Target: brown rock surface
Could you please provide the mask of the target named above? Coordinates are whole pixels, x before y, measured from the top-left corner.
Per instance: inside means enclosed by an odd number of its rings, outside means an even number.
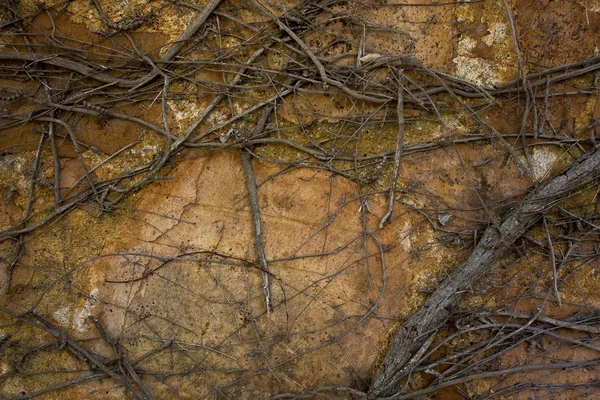
[[[210,2],[133,1],[99,2],[107,18],[122,29],[108,26],[93,2],[8,1],[0,14],[1,53],[28,52],[75,61],[124,80],[162,68],[153,81],[132,90],[98,82],[90,75],[37,62],[2,61],[0,87],[0,280],[5,283],[0,300],[0,398],[103,399],[142,398],[162,398],[257,399],[290,392],[323,399],[313,389],[336,386],[341,398],[358,398],[367,388],[399,324],[413,313],[477,242],[483,229],[513,207],[540,181],[548,178],[595,145],[599,104],[597,70],[553,83],[546,95],[545,78],[530,77],[531,95],[518,82],[502,93],[494,88],[519,77],[518,57],[529,74],[585,59],[597,51],[600,6],[597,1],[416,2],[388,1],[313,3],[262,1],[272,14],[283,17],[344,88],[322,85],[312,60],[249,2],[224,1],[173,61],[159,58]],[[535,226],[465,299],[461,313],[495,310],[567,320],[581,315],[596,330],[593,314],[600,306],[597,247],[598,188],[590,188],[561,205],[566,211],[547,216],[550,227]],[[469,324],[521,321],[511,342],[490,345],[490,351],[461,361],[469,366],[503,351],[484,368],[499,369],[569,360],[591,363],[584,372],[520,370],[504,379],[491,374],[439,386],[438,399],[483,396],[520,399],[563,384],[556,398],[599,393],[592,384],[599,368],[593,362],[598,342],[580,331],[549,328],[539,320],[487,314]],[[430,365],[436,359],[501,334],[493,328],[469,329],[459,312],[430,347],[441,346],[423,360],[401,392],[406,396],[445,381],[439,376],[460,364]],[[246,179],[241,159],[242,150],[252,152],[274,311],[267,314]],[[397,133],[398,58],[405,61],[404,145],[391,224],[378,227],[387,207]],[[261,142],[249,137],[261,113],[244,111],[284,88],[292,92],[276,99]],[[219,94],[226,96],[195,129],[188,130]],[[362,89],[383,101],[372,102],[343,91]],[[271,39],[258,63],[247,63],[250,54]],[[238,85],[227,85],[242,66],[248,67]],[[187,145],[166,152],[189,131]],[[534,382],[520,393],[510,391],[522,381]],[[565,70],[596,67],[598,59]],[[451,84],[461,101],[443,90]],[[517,50],[509,20],[515,19]],[[394,61],[370,68],[388,57]],[[301,77],[293,86],[285,80]],[[526,330],[540,327],[551,333]]]

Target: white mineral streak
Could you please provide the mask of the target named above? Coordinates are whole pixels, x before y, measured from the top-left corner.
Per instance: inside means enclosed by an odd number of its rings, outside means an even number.
[[[98,301],[94,299],[98,292],[98,288],[94,288],[90,293],[88,298],[82,308],[74,313],[73,318],[73,325],[79,332],[83,332],[87,331],[86,320],[91,315],[91,311],[95,306]]]
[[[411,244],[410,235],[412,232],[412,227],[409,221],[406,221],[403,226],[399,232],[399,241],[400,245],[404,251],[409,252],[411,249]]]
[[[486,45],[490,47],[490,51],[497,53],[496,56],[484,59],[473,54],[473,50],[477,47],[477,41],[468,35],[460,36],[457,45],[457,55],[453,60],[456,76],[463,79],[478,85],[489,86],[502,83],[507,68],[502,61],[511,61],[509,60],[498,60],[498,57],[505,52],[510,46],[511,37],[507,34],[509,29],[505,24],[497,22],[490,24],[489,33],[480,39]]]
[[[558,158],[557,154],[556,154],[546,147],[535,147],[532,152],[532,160],[534,176],[537,181],[540,181],[546,178],[547,173],[550,171],[555,164]]]
[[[70,308],[68,307],[64,307],[62,308],[61,308],[55,312],[53,314],[54,319],[63,327],[67,327],[70,325],[72,312]]]

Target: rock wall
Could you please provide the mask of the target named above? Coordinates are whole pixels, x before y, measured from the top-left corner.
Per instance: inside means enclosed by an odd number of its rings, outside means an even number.
[[[320,398],[331,392],[342,398],[360,398],[365,393],[395,331],[478,243],[482,230],[513,207],[540,182],[552,176],[594,146],[600,110],[598,91],[600,2],[594,0],[414,2],[399,1],[327,2],[286,1],[94,1],[40,2],[8,0],[0,4],[0,246],[4,287],[0,301],[0,397],[13,399],[230,398]],[[433,366],[431,361],[489,339],[496,332],[492,326],[471,332],[459,323],[461,313],[501,310],[494,321],[510,327],[516,315],[539,315],[556,320],[583,314],[591,330],[598,305],[597,191],[593,188],[574,195],[546,225],[536,226],[466,297],[455,321],[430,344],[433,350],[400,390],[405,399],[423,389],[447,399],[501,393],[522,399],[549,383],[565,383],[556,398],[598,393],[592,384],[596,344],[566,333],[559,338],[538,333],[503,350],[485,368],[507,369],[553,359],[590,362],[587,374],[518,370],[506,380],[492,374],[452,380],[452,361]],[[493,350],[469,360],[475,364],[492,358]],[[268,313],[264,285],[272,298],[272,311]],[[241,161],[244,153],[253,160],[249,171]],[[257,217],[264,240],[256,243]],[[255,200],[247,183],[258,185]],[[512,388],[531,381],[520,393]]]

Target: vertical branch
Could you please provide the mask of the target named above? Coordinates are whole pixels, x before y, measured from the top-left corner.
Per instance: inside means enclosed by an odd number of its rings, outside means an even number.
[[[251,209],[255,234],[255,245],[262,272],[263,284],[263,289],[266,305],[266,309],[269,314],[272,310],[272,302],[270,290],[270,280],[268,270],[268,266],[263,245],[263,236],[260,215],[256,182],[254,172],[252,166],[252,157],[250,153],[244,152],[242,155],[243,166],[246,178],[246,183],[250,200]]]
[[[528,169],[532,175],[533,180],[535,180],[535,176],[532,159],[525,141],[525,130],[527,125],[527,121],[529,116],[530,108],[533,108],[534,112],[534,131],[537,131],[537,116],[535,100],[535,96],[531,87],[527,80],[527,76],[524,69],[524,65],[519,46],[516,28],[512,15],[511,10],[506,0],[503,0],[507,18],[511,29],[512,37],[518,64],[518,71],[526,98],[526,103],[521,126],[520,133],[523,148],[523,152],[527,161]]]
[[[61,199],[59,191],[60,185],[60,163],[56,147],[54,132],[55,127],[54,122],[50,122],[48,126],[48,131],[49,141],[51,149],[53,161],[54,171],[54,179],[53,188],[55,200],[55,207],[58,208],[61,204]]]
[[[537,139],[538,134],[541,135],[543,134],[544,127],[546,123],[548,114],[548,103],[550,88],[550,77],[548,76],[547,75],[546,80],[544,100],[544,111],[542,115],[542,119],[540,124],[538,124],[538,130],[534,132],[534,139]]]
[[[403,76],[403,70],[398,70],[398,90],[397,111],[398,127],[397,138],[392,179],[388,197],[388,205],[387,210],[380,222],[379,227],[380,229],[391,222],[391,218],[393,210],[394,204],[395,191],[397,187],[397,183],[402,154],[403,152],[403,143],[405,127],[404,110],[404,99]]]
[[[172,142],[172,137],[170,131],[170,127],[168,119],[168,92],[170,84],[170,78],[165,75],[164,78],[164,83],[162,93],[162,97],[161,106],[162,114],[164,129],[167,134],[166,136],[168,141],[167,143],[167,147],[166,151],[170,151],[171,146]]]
[[[98,192],[95,184],[90,174],[90,171],[86,164],[74,133],[68,124],[62,120],[57,118],[40,117],[35,120],[49,122],[52,129],[51,132],[53,132],[53,127],[57,124],[63,127],[67,132],[67,134],[73,144],[74,149],[83,171],[84,171],[84,176],[87,180],[94,194],[98,197]],[[55,149],[53,139],[53,133],[50,137],[54,156]],[[55,184],[56,188],[55,192],[55,196],[58,196],[57,191],[59,186]],[[57,164],[58,157],[55,161],[55,169],[59,167]],[[58,184],[60,182],[58,179]]]
[[[543,220],[545,232],[548,243],[551,260],[553,275],[553,288],[559,307],[563,307],[562,306],[560,295],[558,289],[557,282],[558,278],[557,277],[557,273],[556,258],[550,233],[546,218],[544,215]]]
[[[243,168],[246,176],[246,183],[249,196],[255,234],[255,245],[257,252],[258,258],[262,272],[263,286],[263,291],[265,299],[267,313],[272,312],[272,300],[270,288],[270,280],[269,271],[263,244],[263,235],[258,198],[257,188],[255,176],[252,165],[252,154],[246,149],[244,149],[242,155]],[[254,130],[254,136],[260,135],[264,129],[266,122],[274,107],[273,105],[269,105],[264,109],[258,122]]]
[[[62,202],[60,194],[60,162],[56,146],[55,137],[55,125],[53,121],[49,121],[48,128],[48,132],[49,142],[51,149],[53,161],[54,173],[54,178],[53,189],[55,200],[55,208],[58,209]],[[44,92],[48,101],[52,101],[52,96],[50,88],[46,82],[46,78],[40,81],[44,88]],[[56,118],[57,111],[52,111],[52,117]]]

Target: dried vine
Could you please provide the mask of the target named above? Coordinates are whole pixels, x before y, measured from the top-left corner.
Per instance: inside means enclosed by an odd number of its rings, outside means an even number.
[[[598,309],[581,288],[581,303],[565,300],[562,294],[583,270],[599,268],[598,185],[600,158],[596,137],[599,123],[590,112],[583,131],[556,119],[561,107],[551,103],[598,96],[599,54],[546,69],[528,65],[520,45],[515,17],[507,1],[500,7],[510,29],[517,65],[518,78],[498,85],[481,85],[433,68],[414,54],[414,36],[369,19],[369,11],[384,9],[456,7],[457,3],[398,4],[364,1],[297,1],[290,7],[260,0],[245,2],[211,0],[199,5],[180,0],[159,1],[118,16],[106,1],[95,0],[89,5],[102,29],[79,36],[71,21],[71,1],[25,8],[19,1],[0,1],[0,133],[3,137],[0,167],[16,173],[1,180],[3,211],[8,217],[0,234],[0,252],[4,281],[0,303],[2,370],[0,377],[0,396],[23,400],[69,390],[105,391],[107,378],[121,390],[117,395],[145,398],[190,398],[187,386],[205,390],[194,398],[236,398],[248,385],[271,398],[422,398],[446,391],[483,399],[523,392],[564,395],[598,393],[597,379],[568,380],[565,373],[587,369],[598,372]],[[209,158],[215,154],[233,154],[243,172],[246,197],[237,200],[251,217],[255,250],[245,257],[219,248],[225,226],[219,227],[219,240],[211,249],[168,244],[173,254],[134,250],[103,254],[99,250],[60,268],[30,262],[33,243],[79,208],[99,219],[122,214],[131,219],[156,212],[131,207],[132,200],[191,157]],[[310,387],[291,378],[294,363],[328,348],[342,347],[346,337],[363,334],[372,321],[388,330],[398,318],[381,310],[390,286],[388,264],[403,264],[390,256],[403,240],[389,244],[381,240],[407,213],[433,232],[431,245],[454,248],[456,267],[429,290],[429,299],[400,326],[369,377],[359,373],[348,356],[354,381]],[[325,172],[329,183],[326,217],[287,257],[269,255],[262,190],[293,171],[304,183]],[[173,291],[184,290],[211,306],[226,307],[236,327],[208,340],[168,313],[132,311],[134,292],[155,280]],[[454,156],[476,200],[464,206],[434,194],[434,190],[405,176],[412,165],[442,154]],[[87,304],[99,304],[124,316],[119,334],[110,317],[89,315],[83,323],[94,327],[92,337],[58,323],[60,312],[51,299],[57,289]],[[123,304],[114,304],[85,289],[79,276],[97,262],[123,263],[123,273],[103,282],[132,296]],[[364,266],[367,298],[356,300],[347,313],[327,291],[332,283]],[[524,189],[490,200],[474,176],[486,167],[511,170]],[[329,258],[332,267],[301,288],[277,269],[278,265]],[[158,45],[146,36],[163,13],[194,14],[172,41]],[[201,270],[219,293],[198,293],[168,274],[174,266]],[[367,48],[367,34],[375,31],[407,39],[405,50],[384,55]],[[358,206],[360,230],[327,248],[330,229]],[[532,153],[538,148],[555,148],[566,173],[551,168],[540,177]],[[526,285],[518,286],[520,269],[510,267],[537,257],[551,269]],[[518,130],[503,130],[493,113],[506,104],[515,104]],[[323,306],[336,317],[297,328],[307,309]],[[422,123],[439,129],[433,139],[409,141],[409,129]],[[135,135],[96,140],[87,128],[110,135],[114,123]],[[477,296],[505,301],[496,307],[470,306],[460,300]],[[356,189],[354,198],[332,195],[337,178]],[[274,356],[277,344],[306,339],[302,346]],[[479,162],[463,158],[470,145],[486,154]],[[261,181],[255,169],[265,165],[282,167]],[[39,363],[46,353],[63,360],[68,367]],[[321,252],[304,251],[313,238],[324,236]],[[31,391],[8,394],[12,383],[27,381]],[[15,274],[33,270],[29,284],[13,282]],[[561,353],[584,348],[588,356],[573,360]],[[564,306],[573,312],[563,318],[544,314]],[[526,345],[532,346],[524,360],[508,363]],[[239,279],[234,285],[221,276],[224,266]],[[386,204],[380,216],[370,208],[383,196]],[[125,334],[131,326],[147,329],[135,339]],[[275,393],[260,381],[268,377],[281,386]],[[381,343],[365,343],[374,361]],[[154,317],[169,327],[162,331],[146,321]],[[469,387],[472,382],[489,382],[486,390]],[[437,19],[434,13],[422,27],[424,33]],[[256,274],[262,281],[261,296],[256,295]],[[534,304],[537,311],[519,309],[521,303]],[[421,247],[410,252],[416,258],[429,250]],[[195,223],[160,214],[178,224]],[[347,112],[332,112],[337,100]],[[146,341],[142,353],[133,339]],[[151,227],[164,235],[161,225]]]

